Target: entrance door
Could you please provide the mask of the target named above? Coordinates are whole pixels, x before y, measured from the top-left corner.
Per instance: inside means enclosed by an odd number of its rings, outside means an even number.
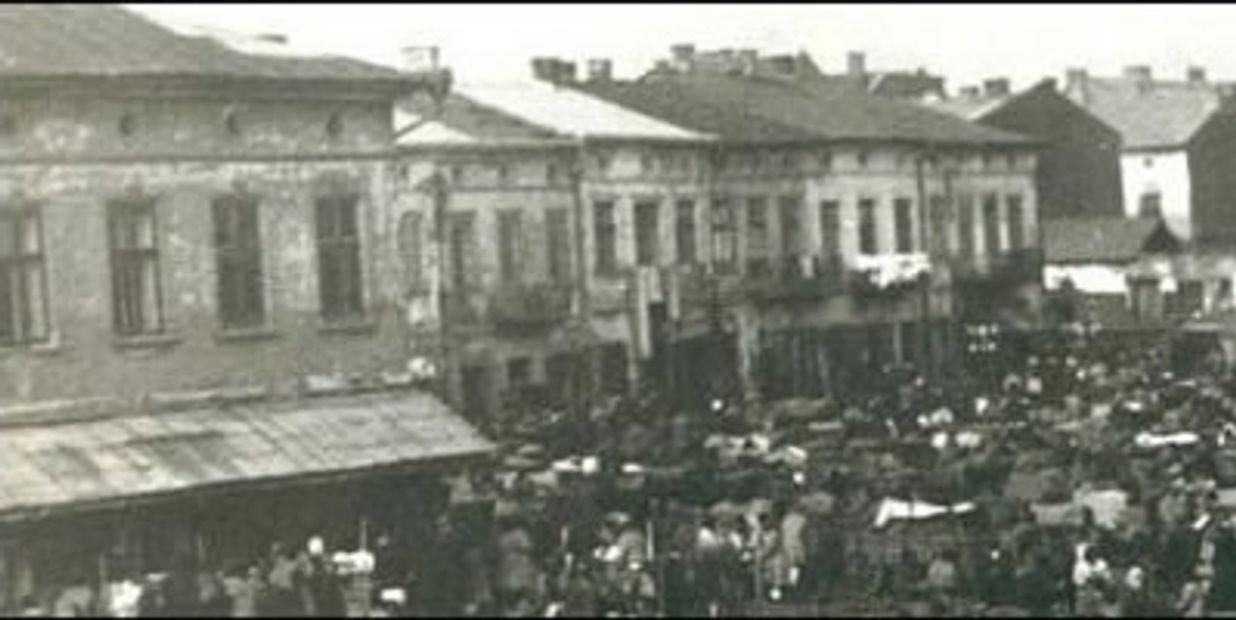
[[[462,374],[463,402],[463,413],[468,420],[474,423],[484,423],[490,420],[488,402],[490,379],[488,369],[484,366],[478,365],[464,366]]]

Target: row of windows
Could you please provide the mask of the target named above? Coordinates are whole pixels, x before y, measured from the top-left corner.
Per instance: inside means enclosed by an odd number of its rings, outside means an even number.
[[[769,172],[793,173],[802,171],[813,164],[817,170],[832,171],[836,157],[832,151],[823,151],[812,155],[801,152],[764,152],[720,153],[715,160],[716,169],[720,172],[746,172],[750,173]],[[676,156],[644,154],[640,156],[640,170],[643,174],[666,173],[692,173],[695,167],[694,159],[689,156]],[[996,169],[1001,161],[997,154],[991,152],[973,156],[974,163],[979,167],[986,170]],[[930,168],[935,168],[945,160],[957,166],[965,161],[961,157],[928,155],[923,161]],[[860,150],[853,153],[854,164],[861,169],[868,168],[872,158],[868,151]],[[603,173],[609,172],[613,159],[610,155],[599,154],[594,157],[597,169]],[[918,159],[908,153],[895,156],[895,164],[898,169],[910,168]],[[1004,167],[1009,170],[1018,169],[1019,155],[1007,152],[1002,159]]]
[[[156,199],[110,201],[106,206],[113,326],[119,337],[161,334],[165,328]],[[0,211],[0,345],[11,346],[45,342],[50,336],[47,276],[40,209],[36,204]],[[267,321],[258,197],[228,194],[212,201],[219,318],[224,329],[260,328]],[[355,320],[364,314],[356,195],[320,197],[315,204],[321,315],[325,321]]]
[[[457,211],[448,214],[448,259],[450,283],[455,290],[467,290],[477,287],[479,274],[476,217],[472,211]],[[521,209],[504,209],[497,213],[496,232],[500,280],[506,283],[517,283],[524,279],[524,273],[528,266],[525,261],[530,245],[527,241],[525,211]],[[567,283],[571,276],[570,240],[571,236],[569,211],[565,208],[545,209],[546,253],[546,267],[550,282]]]
[[[1021,195],[1009,195],[1005,203],[1009,242],[1002,249],[998,195],[986,194],[983,200],[983,235],[988,252],[1025,248],[1025,216]],[[713,199],[711,211],[711,234],[713,263],[722,269],[734,267],[737,263],[739,239],[736,203],[727,197]],[[612,200],[593,202],[596,272],[601,275],[613,274],[618,270],[616,205]],[[745,199],[746,253],[749,263],[757,268],[767,265],[771,255],[769,233],[769,202],[766,197],[754,196]],[[634,204],[636,264],[642,266],[660,264],[660,202],[645,201]],[[783,254],[796,256],[806,252],[800,197],[784,196],[777,199]],[[679,263],[688,264],[697,262],[695,201],[684,199],[675,202],[675,238]],[[894,253],[911,253],[922,249],[915,229],[914,202],[908,198],[895,198],[893,202],[894,232]],[[858,251],[862,254],[877,255],[878,215],[877,200],[866,198],[858,200]],[[820,203],[820,226],[822,247],[836,249],[841,243],[840,201],[827,200]],[[970,234],[959,234],[961,255],[974,256],[973,196],[962,196],[959,208],[959,230]],[[944,196],[932,196],[932,237],[939,248],[945,248],[951,216]]]
[[[487,172],[494,182],[500,185],[509,185],[515,180],[512,167],[506,164],[483,166],[457,164],[450,167],[449,172],[451,183],[456,186],[464,186],[473,182],[475,174],[483,169]],[[544,183],[551,186],[565,183],[568,179],[568,170],[564,166],[554,163],[545,164],[543,172]]]
[[[228,136],[239,137],[243,135],[246,127],[245,116],[239,108],[227,107],[220,116],[219,126]],[[143,129],[142,118],[137,112],[127,111],[120,114],[116,119],[116,130],[119,135],[126,138],[136,135]],[[0,117],[0,137],[13,138],[19,135],[24,128],[16,113],[2,113]],[[328,114],[323,120],[323,130],[326,136],[333,139],[341,136],[344,129],[344,119],[341,112],[335,111]]]

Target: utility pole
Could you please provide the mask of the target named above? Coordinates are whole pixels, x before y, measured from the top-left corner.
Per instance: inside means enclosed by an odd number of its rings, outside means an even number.
[[[448,286],[447,245],[448,232],[447,214],[449,203],[449,187],[439,167],[436,163],[429,179],[429,191],[433,205],[434,229],[434,241],[437,254],[437,272],[438,280],[437,305],[439,332],[439,348],[441,368],[440,376],[442,395],[449,402],[454,400],[451,388],[451,382],[453,364],[451,358],[452,350],[450,340],[452,332],[450,323],[451,309],[447,299],[452,287]]]

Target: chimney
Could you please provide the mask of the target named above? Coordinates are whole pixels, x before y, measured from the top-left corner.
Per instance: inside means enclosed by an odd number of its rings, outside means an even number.
[[[1196,66],[1189,66],[1187,69],[1187,81],[1191,84],[1202,84],[1206,83],[1206,76],[1204,68]]]
[[[866,75],[865,57],[865,53],[860,51],[852,51],[847,54],[847,75],[854,77],[861,77]]]
[[[670,49],[672,63],[675,70],[682,72],[690,72],[694,65],[695,45],[687,43],[672,45]]]
[[[1086,69],[1082,68],[1070,68],[1066,70],[1066,90],[1073,91],[1071,90],[1084,88],[1088,82],[1088,73]]]
[[[738,52],[738,68],[740,73],[745,76],[750,76],[755,74],[758,60],[758,51],[754,49],[743,49]]]
[[[1041,83],[1044,84],[1047,89],[1053,92],[1058,92],[1058,83],[1056,78],[1052,77],[1048,77],[1043,79]]]
[[[590,59],[587,64],[588,70],[588,80],[591,82],[609,82],[612,78],[612,61],[609,59]]]
[[[562,84],[574,84],[577,80],[577,63],[565,61],[559,59],[556,60],[557,68],[556,74],[557,76],[557,83]]]
[[[1152,80],[1152,74],[1151,67],[1147,65],[1132,65],[1125,68],[1125,76],[1127,79],[1139,82],[1148,82]]]
[[[556,75],[557,59],[549,57],[538,57],[532,59],[532,69],[534,78],[541,81],[552,82],[556,81]]]
[[[959,93],[962,98],[973,99],[979,98],[981,93],[979,86],[964,86],[960,88]]]
[[[791,77],[798,74],[799,63],[797,57],[785,55],[786,56],[776,56],[768,59],[775,73],[780,76]]]
[[[435,46],[407,46],[400,49],[403,60],[403,70],[409,72],[420,72],[435,71],[439,69],[439,48]]]
[[[1010,91],[1010,82],[1008,78],[994,78],[983,81],[983,90],[985,95],[989,97],[1004,97],[1009,95]]]

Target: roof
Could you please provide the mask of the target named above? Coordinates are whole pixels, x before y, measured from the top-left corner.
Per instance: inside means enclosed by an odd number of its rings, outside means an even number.
[[[944,78],[926,73],[920,70],[916,72],[896,71],[879,72],[870,75],[868,89],[873,94],[889,97],[919,98],[930,93],[944,94]]]
[[[921,104],[930,109],[950,114],[971,121],[978,122],[981,118],[998,109],[1014,98],[1012,95],[1000,96],[981,96],[962,96],[946,99],[925,101]]]
[[[395,110],[395,123],[399,130],[398,143],[402,146],[456,146],[553,145],[565,142],[550,129],[533,124],[496,108],[484,105],[453,91],[439,103],[421,99],[408,99],[397,104]]]
[[[1045,260],[1050,263],[1123,263],[1133,261],[1145,253],[1173,249],[1179,246],[1179,240],[1171,234],[1165,223],[1160,219],[1129,218],[1118,216],[1100,216],[1096,217],[1064,218],[1043,220],[1042,227]]]
[[[710,140],[712,136],[675,125],[585,94],[571,88],[561,87],[539,80],[528,80],[501,83],[479,84],[459,84],[453,90],[462,101],[489,109],[522,124],[521,132],[529,130],[554,137],[627,139],[683,141]]]
[[[105,4],[41,4],[37,5],[6,5],[0,12],[0,77],[112,77],[116,76],[250,78],[285,80],[332,80],[406,82],[411,78],[387,67],[336,56],[301,57],[240,51],[211,36],[187,36],[127,9]]]
[[[897,141],[944,144],[1031,144],[1034,140],[1011,133],[970,123],[949,115],[925,109],[915,104],[855,92],[822,80],[803,80],[797,81],[699,73],[695,74],[651,74],[640,80],[627,82],[589,82],[576,86],[581,90],[650,115],[678,124],[733,140],[778,140]]]
[[[1220,106],[1221,97],[1215,85],[1158,80],[1142,85],[1133,79],[1087,77],[1084,86],[1074,85],[1066,92],[1068,96],[1120,132],[1125,149],[1167,148],[1184,146]]]
[[[482,456],[493,449],[491,443],[434,397],[420,392],[339,397],[308,403],[264,403],[176,412],[134,415],[48,425],[8,427],[0,435],[0,518],[19,518],[30,510],[86,508],[121,500],[241,483],[331,474],[457,458]]]

